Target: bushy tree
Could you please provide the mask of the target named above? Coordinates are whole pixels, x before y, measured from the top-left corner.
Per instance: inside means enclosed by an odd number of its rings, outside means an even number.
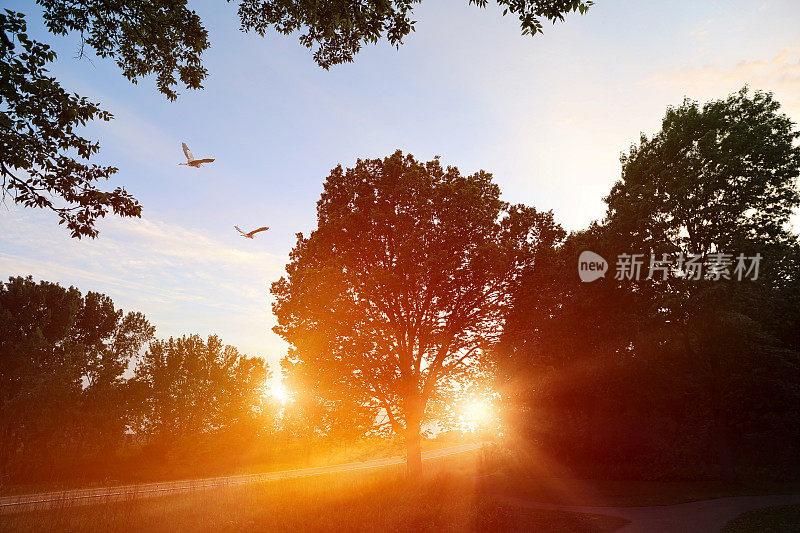
[[[668,108],[660,131],[650,139],[645,136],[622,159],[622,178],[614,186],[606,199],[608,206],[608,220],[614,230],[656,251],[667,245],[666,251],[705,254],[715,250],[729,252],[765,245],[784,236],[789,218],[800,203],[797,179],[800,174],[800,147],[795,142],[800,136],[771,94],[745,88],[725,99],[711,101],[702,105],[687,98],[681,106]]]
[[[609,211],[603,223],[569,236],[557,254],[555,268],[543,277],[524,277],[508,319],[501,359],[508,397],[516,403],[519,424],[573,460],[603,462],[640,467],[660,460],[661,475],[707,471],[710,464],[720,467],[717,473],[732,479],[735,465],[778,465],[784,472],[800,466],[791,460],[800,448],[800,428],[797,424],[799,351],[796,331],[800,329],[798,240],[785,224],[798,203],[796,179],[800,171],[800,149],[796,146],[797,132],[769,93],[742,91],[727,98],[702,105],[689,101],[667,111],[661,131],[650,138],[644,137],[623,159],[622,177],[606,199]],[[614,260],[621,253],[656,254],[675,253],[707,255],[714,252],[762,254],[758,280],[688,279],[673,271],[664,281],[658,276],[633,282],[614,279]],[[590,284],[581,283],[576,274],[578,255],[588,248],[611,262],[611,273]],[[552,419],[552,427],[532,421]]]
[[[384,418],[389,428],[406,438],[409,470],[413,476],[420,470],[420,431],[423,423],[437,414],[430,411],[455,385],[469,383],[501,331],[503,313],[520,273],[562,234],[549,213],[503,203],[489,173],[481,171],[465,177],[454,167],[443,168],[437,159],[424,163],[398,151],[385,159],[359,160],[353,168],[336,167],[327,179],[318,207],[318,226],[308,237],[299,236],[284,278],[272,285],[278,324],[274,330],[292,345],[283,365],[296,386],[328,402],[332,408],[358,409],[374,420]]]
[[[87,455],[112,448],[122,440],[127,421],[125,417],[127,403],[122,376],[129,363],[153,334],[153,329],[141,313],[125,313],[116,309],[108,296],[90,292],[83,296],[78,290],[43,281],[36,284],[31,278],[15,277],[0,285],[0,436],[0,468],[9,475],[31,476],[52,474],[51,470],[83,454]]]
[[[136,419],[135,430],[144,440],[173,446],[206,435],[220,434],[234,430],[247,429],[253,435],[268,428],[263,427],[263,416],[269,415],[266,389],[269,372],[261,358],[242,356],[234,346],[224,345],[218,337],[213,335],[204,340],[198,334],[153,341],[137,365],[131,386],[139,400]]]

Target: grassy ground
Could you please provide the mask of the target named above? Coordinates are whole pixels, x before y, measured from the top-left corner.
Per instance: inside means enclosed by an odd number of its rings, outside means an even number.
[[[303,449],[295,448],[279,449],[269,461],[244,455],[239,464],[214,465],[211,457],[183,457],[171,458],[158,465],[144,464],[134,455],[123,467],[124,473],[102,479],[96,478],[82,479],[78,478],[56,479],[47,482],[0,485],[0,496],[111,486],[141,483],[260,473],[311,467],[332,465],[404,455],[404,448],[401,440],[374,439],[336,445]],[[429,440],[422,441],[422,450],[434,450],[462,444],[470,441],[463,439],[445,439]]]
[[[728,523],[723,529],[721,533],[743,533],[758,532],[781,533],[795,533],[800,530],[800,506],[794,505],[784,506],[768,507],[747,512],[741,515],[734,520]]]
[[[614,531],[627,522],[617,518],[555,511],[523,509],[500,501],[480,491],[467,458],[430,465],[424,481],[413,485],[404,481],[401,467],[391,467],[380,471],[329,475],[128,502],[0,516],[1,531],[209,531],[257,530],[266,531],[508,531],[599,532]]]
[[[570,505],[603,506],[640,506],[671,505],[702,500],[733,496],[776,494],[793,494],[800,493],[800,483],[758,483],[729,485],[717,482],[691,482],[589,480],[565,478],[526,476],[498,473],[480,479],[481,488],[483,492],[509,495],[541,502]]]

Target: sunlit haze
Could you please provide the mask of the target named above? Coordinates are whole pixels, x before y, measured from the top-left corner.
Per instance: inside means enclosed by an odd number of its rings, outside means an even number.
[[[601,0],[587,16],[572,15],[535,38],[520,35],[519,22],[490,3],[484,11],[463,1],[427,1],[415,8],[416,30],[398,50],[384,44],[366,47],[354,63],[321,70],[295,38],[271,34],[266,38],[240,33],[235,6],[224,2],[189,2],[207,24],[212,45],[203,57],[210,74],[202,91],[184,90],[175,103],[156,92],[152,78],[131,85],[110,59],[77,59],[78,36],[54,37],[44,32],[38,6],[15,0],[3,6],[28,12],[30,36],[55,45],[59,58],[51,70],[68,90],[85,95],[115,114],[112,123],[89,123],[87,137],[99,139],[102,149],[97,161],[120,167],[112,185],[123,184],[144,205],[143,220],[108,217],[99,224],[100,240],[71,240],[51,213],[5,205],[0,220],[0,269],[7,275],[27,275],[108,294],[121,309],[145,311],[161,338],[190,332],[215,333],[247,354],[267,358],[275,374],[287,347],[272,331],[269,284],[280,277],[297,232],[308,233],[315,225],[315,206],[325,177],[336,164],[352,165],[357,157],[381,157],[399,148],[427,161],[435,155],[467,172],[483,169],[493,172],[506,200],[556,212],[556,220],[569,229],[580,229],[604,214],[603,197],[620,174],[619,154],[644,133],[656,132],[667,105],[680,103],[684,95],[700,100],[724,96],[748,83],[755,89],[771,90],[795,121],[800,120],[800,13],[794,0],[736,1],[653,1]],[[181,141],[197,154],[217,159],[199,172],[182,165]],[[254,240],[240,238],[234,227],[271,226]]]

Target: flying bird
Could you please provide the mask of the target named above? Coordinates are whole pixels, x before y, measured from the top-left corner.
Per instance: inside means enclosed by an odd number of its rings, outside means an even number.
[[[198,168],[204,163],[209,163],[214,161],[215,159],[211,158],[201,159],[195,159],[193,155],[186,144],[182,142],[183,151],[187,159],[187,163],[179,163],[179,165],[185,165],[194,167]]]
[[[247,233],[242,230],[237,226],[234,226],[237,231],[244,237],[248,238],[253,239],[255,234],[262,231],[265,231],[269,229],[269,227],[262,227],[254,230],[248,233]]]

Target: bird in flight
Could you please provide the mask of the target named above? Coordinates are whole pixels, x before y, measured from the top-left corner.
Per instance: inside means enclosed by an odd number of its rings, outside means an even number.
[[[269,227],[262,227],[254,230],[248,233],[247,233],[242,230],[237,226],[234,226],[237,231],[244,237],[248,238],[253,239],[255,234],[262,231],[265,231],[269,229]]]
[[[179,165],[185,165],[194,167],[198,168],[204,163],[210,163],[216,160],[212,158],[200,159],[195,159],[193,155],[186,144],[187,143],[182,143],[183,151],[187,159],[187,163],[179,163]]]

